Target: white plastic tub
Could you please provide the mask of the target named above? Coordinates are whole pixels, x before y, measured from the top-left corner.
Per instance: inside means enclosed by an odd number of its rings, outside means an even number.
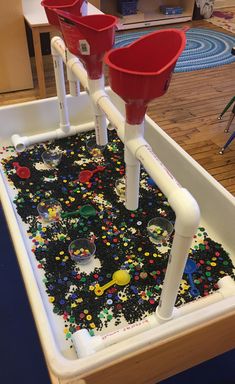
[[[102,382],[106,384],[125,380],[125,383],[148,383],[155,382],[235,346],[235,339],[233,326],[235,314],[235,295],[216,304],[212,304],[205,308],[172,320],[154,329],[148,330],[87,357],[82,359],[78,359],[74,349],[69,348],[63,337],[61,330],[64,322],[53,313],[43,286],[41,273],[37,268],[31,249],[31,244],[26,234],[26,228],[14,208],[12,201],[14,194],[1,171],[0,180],[0,197],[8,224],[39,334],[42,346],[50,371],[63,381],[71,383],[83,378],[86,382],[96,384]],[[221,244],[235,263],[235,242],[234,238],[235,222],[235,199],[213,178],[175,143],[160,127],[147,117],[146,122],[146,140],[151,143],[153,149],[159,158],[182,185],[189,190],[196,199],[201,209],[201,225],[205,227],[211,238]],[[10,138],[13,134],[30,135],[39,133],[58,128],[58,110],[56,98],[26,103],[0,108],[0,139],[1,145],[11,145]],[[68,97],[70,117],[71,123],[75,125],[91,122],[92,118],[90,102],[87,95],[81,94],[80,99]],[[204,341],[210,339],[210,346],[205,343],[203,350],[199,353],[199,334],[204,335]],[[109,91],[113,101],[122,112],[124,109],[123,102]]]

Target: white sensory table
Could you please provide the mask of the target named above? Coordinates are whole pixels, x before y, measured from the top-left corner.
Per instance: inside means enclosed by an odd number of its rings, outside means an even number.
[[[67,345],[58,319],[52,310],[39,271],[35,266],[35,259],[23,224],[14,207],[11,189],[2,170],[0,176],[0,197],[24,281],[47,364],[57,383],[70,384],[116,384],[122,382],[126,384],[153,384],[235,347],[235,295],[229,297],[188,314],[184,317],[172,320],[156,329],[150,329],[95,353],[94,355],[79,359]],[[146,117],[145,137],[159,158],[184,187],[188,189],[198,202],[201,212],[201,225],[205,227],[210,237],[220,244],[229,252],[231,258],[235,263],[235,244],[234,239],[235,217],[235,198],[230,194],[159,127],[150,118]],[[2,146],[11,145],[11,134],[30,135],[58,128],[58,111],[57,98],[49,98],[0,108],[0,139]],[[83,93],[77,98],[68,97],[71,123],[78,124],[92,122],[92,114],[88,96]],[[113,102],[122,113],[124,112],[123,102],[107,88]]]

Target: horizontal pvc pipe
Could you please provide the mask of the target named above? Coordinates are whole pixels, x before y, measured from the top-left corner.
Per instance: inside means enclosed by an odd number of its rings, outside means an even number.
[[[172,192],[180,187],[180,185],[174,177],[157,156],[153,151],[150,145],[146,141],[145,139],[139,136],[134,139],[128,142],[128,147],[130,150],[140,161],[149,175],[155,182],[164,194],[168,197]]]
[[[229,276],[225,276],[218,281],[217,284],[219,288],[218,290],[210,294],[209,295],[183,305],[177,309],[175,313],[177,317],[179,316],[183,316],[197,310],[201,309],[225,299],[225,298],[230,297],[235,295],[235,281]]]
[[[64,132],[61,128],[39,134],[34,135],[30,136],[21,136],[17,134],[12,135],[11,138],[12,143],[15,148],[17,152],[22,152],[29,146],[38,143],[57,139],[64,138],[70,136],[75,135],[78,133],[89,131],[94,129],[94,122],[88,122],[90,123],[86,123],[76,126],[70,126],[68,131]]]
[[[91,337],[88,331],[84,329],[76,332],[72,336],[75,347],[79,358],[82,358],[115,344],[141,333],[152,328],[156,328],[156,333],[160,333],[161,321],[156,310],[156,315],[151,315],[142,320],[135,323],[108,333],[104,335]],[[179,308],[174,308],[174,314],[176,318],[185,316],[195,311],[202,309],[218,302],[224,299],[235,295],[235,281],[229,276],[227,276],[218,281],[220,289],[212,294],[184,305]]]
[[[113,104],[104,90],[102,85],[100,89],[90,81],[88,85],[88,80],[87,73],[82,64],[76,57],[70,53],[70,58],[66,61],[66,49],[65,45],[63,41],[60,37],[54,37],[51,41],[52,51],[57,52],[62,58],[65,64],[66,64],[83,86],[86,91],[92,98],[94,104],[102,110],[110,122],[115,128],[120,139],[124,142],[124,129],[125,119],[123,116]],[[90,91],[89,85],[92,89]],[[101,123],[104,124],[104,121]]]
[[[128,337],[129,338],[149,329],[153,328],[157,323],[157,319],[155,315],[151,315],[140,321],[135,323],[108,333],[104,335],[91,337],[88,331],[85,329],[75,332],[72,336],[73,341],[78,357],[81,358],[91,355],[98,351],[115,344],[120,342]]]
[[[116,128],[119,136],[124,142],[134,159],[139,159],[145,169],[165,195],[168,197],[169,203],[176,213],[175,232],[175,239],[172,244],[171,257],[173,260],[172,267],[169,263],[164,283],[160,302],[161,305],[158,311],[158,315],[161,321],[167,321],[172,317],[175,301],[192,241],[192,239],[198,227],[200,219],[200,211],[197,203],[188,191],[181,187],[179,183],[155,154],[150,146],[143,138],[143,130],[138,126],[131,126],[127,125],[128,135],[124,128],[123,121],[115,121],[113,117],[112,123]],[[118,114],[107,97],[104,96],[99,99],[98,103],[105,112],[108,118],[112,115],[118,120],[120,116]],[[139,190],[135,181],[138,180],[138,172],[133,162],[133,170],[128,166],[129,178],[135,187],[137,192]],[[134,209],[138,208],[137,197],[133,190],[129,196],[135,202],[125,206],[130,209]],[[132,159],[125,148],[126,158]]]
[[[120,117],[105,93],[102,84],[89,82],[88,84],[90,95],[95,105],[100,107],[114,126],[118,125],[117,133],[124,139],[127,183],[126,188],[126,208],[136,210],[138,206],[139,176],[139,161],[142,163],[146,170],[162,191],[170,200],[169,202],[176,214],[175,237],[173,243],[159,306],[158,311],[159,319],[166,321],[172,317],[175,300],[192,241],[192,237],[196,231],[198,224],[199,226],[200,212],[197,203],[187,191],[182,189],[170,172],[160,161],[151,148],[143,138],[143,129],[137,126],[131,126],[127,125],[125,130],[123,126],[123,121],[114,123],[114,119],[110,120],[110,116]]]

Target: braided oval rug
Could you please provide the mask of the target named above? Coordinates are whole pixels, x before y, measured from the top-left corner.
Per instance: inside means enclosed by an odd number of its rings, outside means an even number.
[[[231,53],[231,49],[235,44],[235,37],[223,33],[208,29],[202,28],[191,28],[186,32],[187,40],[186,47],[177,62],[174,72],[186,72],[217,67],[234,62],[235,58]],[[156,30],[157,29],[143,31],[123,34],[121,35],[117,34],[115,40],[115,48],[124,47],[135,41],[136,39]]]

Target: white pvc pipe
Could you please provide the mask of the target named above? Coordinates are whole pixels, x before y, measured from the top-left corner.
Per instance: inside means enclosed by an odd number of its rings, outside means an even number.
[[[126,178],[126,209],[135,210],[138,206],[139,178],[139,160],[162,191],[168,198],[170,194],[175,194],[175,191],[181,190],[180,186],[165,166],[164,166],[153,152],[151,148],[143,138],[143,125],[137,126],[132,126],[126,123],[126,129],[124,129],[122,116],[120,116],[104,91],[102,84],[89,82],[88,86],[94,87],[90,93],[93,102],[101,108],[114,126],[118,127],[117,131],[119,135],[123,140],[125,144]],[[199,221],[200,216],[199,209],[197,204],[190,194],[184,194],[184,202],[187,201],[186,206],[189,207],[188,214],[192,219],[192,223],[184,224],[185,217],[182,219],[177,218],[176,222],[177,226],[176,238],[173,244],[172,255],[176,254],[181,256],[181,263],[179,264],[174,260],[173,264],[178,266],[173,280],[167,278],[164,283],[164,287],[158,312],[159,319],[163,320],[167,320],[172,317],[175,300],[192,241],[193,236],[196,231]],[[172,269],[169,264],[168,275],[172,276]],[[181,209],[178,209],[176,204],[175,208],[178,212],[181,217]],[[179,229],[179,222],[183,224],[183,230]],[[191,232],[187,235],[184,230]],[[181,251],[176,253],[177,248]],[[76,64],[73,69],[77,68]],[[119,116],[121,121],[118,121]]]
[[[156,328],[156,333],[160,333],[160,327],[162,327],[161,320],[158,315],[157,310],[155,315],[151,315],[142,320],[135,323],[100,336],[90,336],[89,332],[85,329],[77,331],[72,336],[75,348],[79,358],[82,358],[93,354],[98,351],[134,336],[152,328]],[[229,275],[219,280],[218,284],[219,286],[219,290],[207,296],[184,305],[178,308],[174,308],[174,314],[176,318],[182,317],[223,300],[224,299],[235,295],[235,282]]]
[[[60,128],[66,131],[68,131],[70,126],[68,109],[66,97],[66,93],[64,76],[63,63],[61,56],[55,51],[52,44],[51,45],[51,50],[53,61],[55,76],[56,87],[58,100],[59,110],[60,124]]]
[[[87,76],[86,72],[78,58],[70,53],[67,56],[65,44],[60,37],[53,37],[51,41],[51,51],[52,53],[54,66],[57,92],[59,106],[60,128],[52,131],[30,136],[26,136],[12,135],[11,140],[17,152],[22,152],[29,146],[38,143],[56,139],[62,138],[82,132],[92,130],[94,129],[94,122],[82,124],[78,126],[70,126],[64,78],[63,66],[62,59],[66,65],[74,79],[80,78],[84,88],[88,89]]]
[[[125,142],[126,148],[126,159],[130,162],[129,171],[129,179],[135,187],[137,191],[139,190],[136,184],[138,177],[137,163],[134,162],[136,158],[141,162],[148,173],[163,192],[168,198],[171,206],[176,213],[175,234],[171,252],[170,261],[164,281],[163,288],[157,315],[161,321],[167,321],[172,317],[175,301],[180,283],[188,256],[189,250],[192,243],[192,239],[197,229],[200,219],[200,211],[197,203],[187,190],[183,189],[177,181],[169,171],[153,152],[151,147],[143,138],[143,127],[127,126],[128,132],[124,130],[122,119],[119,123],[112,117],[112,124],[116,127],[118,127],[117,131],[120,138]],[[100,107],[105,111],[107,118],[110,115],[119,118],[117,111],[113,109],[111,103],[104,97],[99,100]],[[137,203],[137,194],[131,193],[127,196],[130,200],[134,197],[134,206],[130,201],[129,209],[136,209]],[[134,171],[131,171],[131,162],[132,158]],[[129,153],[133,155],[128,158]],[[124,138],[127,133],[127,139]]]
[[[143,137],[144,133],[144,123],[137,125],[131,125],[127,123],[125,125],[124,148],[124,156],[126,168],[125,181],[125,205],[127,209],[132,210],[137,210],[139,203],[139,196],[140,174],[140,161],[136,158],[135,154],[132,153],[128,147],[128,143],[137,138]]]
[[[155,315],[151,315],[140,321],[134,323],[127,326],[108,333],[100,336],[91,337],[88,331],[85,329],[75,332],[72,336],[73,341],[78,357],[81,358],[88,356],[96,352],[114,344],[118,343],[123,340],[130,337],[137,335],[142,332],[152,328],[157,325],[157,319]]]
[[[175,227],[176,233],[171,254],[168,269],[169,271],[165,286],[163,289],[160,308],[156,311],[156,322],[169,320],[172,316],[172,303],[175,299],[170,291],[175,289],[179,282],[179,275],[182,274],[182,269],[185,262],[185,258],[186,250],[189,246],[189,240],[193,235],[199,219],[199,210],[196,202],[188,192],[179,186],[174,178],[152,151],[150,147],[141,136],[140,138],[129,139],[126,145],[131,154],[143,163],[144,167],[168,198],[170,204],[176,213],[176,220]],[[112,104],[103,90],[95,92],[92,98],[108,117],[112,124],[116,127],[119,136],[124,142],[124,128],[123,117]],[[187,311],[202,307],[208,303],[214,303],[227,297],[231,294],[229,284],[223,282],[221,291],[213,294],[207,298],[200,299],[176,311],[179,314]],[[86,72],[79,62],[75,62],[70,59],[67,64],[73,72],[80,80],[87,91],[88,89]],[[26,139],[32,143],[37,142],[42,141],[43,136],[47,141],[50,136],[50,132],[32,136]],[[173,258],[177,263],[174,253],[177,254],[177,250],[182,254],[175,278],[173,274],[172,262]],[[131,331],[133,335],[137,328],[147,327],[155,322],[149,322],[148,318],[148,324],[143,321],[139,326],[133,325]],[[118,342],[119,338],[116,334],[103,336],[104,340],[112,340],[111,344]],[[63,61],[65,57],[64,49],[59,41],[57,49],[62,51]],[[18,135],[14,135],[13,140],[17,146]],[[63,135],[66,133],[61,129],[56,131]],[[110,345],[108,341],[104,341],[105,346]],[[182,241],[184,237],[182,246],[178,246]],[[119,332],[123,335],[126,332]],[[23,144],[18,142],[19,146]]]
[[[4,177],[1,173],[0,180],[0,193],[5,215],[7,219],[12,224],[9,228],[27,291],[39,334],[40,340],[47,360],[53,373],[57,376],[68,380],[85,374],[91,370],[98,369],[102,366],[110,363],[116,359],[122,359],[124,355],[131,354],[149,345],[179,334],[184,331],[205,323],[218,317],[233,313],[235,309],[234,290],[234,281],[229,277],[222,278],[218,283],[222,290],[223,299],[218,306],[215,302],[211,304],[211,295],[193,302],[189,312],[192,312],[193,308],[198,309],[195,314],[188,313],[184,316],[178,316],[172,321],[159,325],[155,332],[147,329],[141,337],[137,334],[129,340],[129,330],[126,326],[125,338],[118,347],[114,344],[109,347],[108,351],[101,350],[100,343],[95,341],[97,336],[87,337],[85,342],[87,350],[96,352],[97,343],[99,350],[94,359],[91,353],[87,353],[85,359],[68,359],[62,354],[54,337],[54,333],[52,327],[53,322],[48,321],[48,314],[39,291],[30,260],[24,256],[28,253],[19,229],[19,224],[16,218],[4,181]],[[204,303],[204,309],[198,305],[202,299]],[[178,312],[186,307],[192,303],[189,303],[177,310]],[[78,352],[81,352],[80,344],[75,346]],[[106,334],[102,337],[107,339]],[[74,344],[76,343],[75,338],[73,338]],[[208,308],[207,302],[211,306]],[[139,328],[142,332],[142,328],[137,326]],[[78,333],[76,332],[73,337]]]
[[[118,135],[122,142],[124,142],[124,138],[125,128],[124,130],[125,124],[125,118],[115,106],[114,106],[109,97],[104,91],[103,93],[99,98],[97,102],[100,107],[112,125],[115,129]]]
[[[67,48],[65,52],[66,62],[67,77],[69,84],[69,91],[71,96],[76,97],[80,95],[80,84],[76,77],[70,68],[67,64],[70,59],[71,61],[71,65],[73,65],[73,63],[78,63],[78,58],[71,54],[69,50]]]
[[[175,302],[178,290],[188,256],[193,237],[199,224],[200,218],[200,211],[197,203],[193,197],[184,189],[180,185],[177,181],[155,154],[150,146],[143,138],[143,125],[138,126],[133,126],[128,124],[124,127],[122,116],[116,110],[112,105],[108,98],[104,96],[99,98],[98,103],[108,118],[112,117],[111,122],[115,127],[119,136],[125,144],[126,177],[126,208],[136,210],[138,206],[139,182],[139,176],[138,161],[139,159],[148,173],[166,196],[170,197],[169,202],[171,206],[176,213],[175,234],[171,252],[170,261],[174,260],[168,264],[167,272],[164,281],[160,303],[157,313],[157,315],[161,321],[168,321],[172,316]]]
[[[82,124],[78,126],[70,126],[69,130],[66,133],[63,129],[59,128],[51,131],[48,131],[43,133],[30,136],[21,136],[17,134],[12,135],[11,140],[17,152],[22,152],[29,146],[38,143],[63,138],[70,136],[75,135],[78,133],[94,130],[94,123],[93,121],[91,122]]]
[[[107,130],[107,124],[106,117],[104,113],[100,108],[98,105],[98,99],[96,93],[98,92],[100,95],[100,92],[104,93],[104,75],[100,78],[95,80],[88,78],[88,87],[92,102],[94,114],[95,127],[96,137],[96,141],[98,145],[107,145],[108,141]]]
[[[159,320],[164,321],[170,320],[173,316],[173,312],[175,303],[182,277],[192,241],[192,236],[188,237],[184,237],[175,232],[170,255],[169,256],[168,263],[163,285],[159,303],[156,314]]]
[[[62,58],[63,61],[67,66],[73,73],[77,79],[79,79],[80,82],[86,91],[88,91],[88,88],[87,73],[79,59],[74,55],[70,53],[70,57],[66,60],[66,56],[65,51],[66,53],[66,48],[63,40],[59,37],[53,37],[51,41],[51,45],[53,52],[59,54]]]
[[[165,321],[169,320],[172,316],[177,292],[186,262],[193,237],[199,223],[200,214],[198,205],[190,194],[181,187],[165,166],[161,163],[148,144],[143,138],[143,126],[131,126],[127,124],[124,130],[123,120],[103,90],[103,85],[100,81],[94,82],[89,81],[88,90],[95,106],[100,107],[114,126],[118,128],[117,132],[125,144],[125,159],[127,166],[127,192],[126,207],[129,209],[137,209],[138,205],[139,160],[146,170],[169,200],[170,204],[176,213],[175,236],[172,247],[171,254],[157,314],[160,320]],[[71,68],[77,77],[84,81],[85,77],[78,63],[74,63]],[[54,44],[55,49],[61,51],[64,56],[64,48],[61,42],[57,39]],[[116,120],[120,117],[120,121]]]
[[[178,188],[180,188],[180,185],[174,177],[157,156],[153,151],[150,145],[146,142],[144,138],[140,137],[136,137],[136,139],[128,142],[128,147],[131,151],[138,159],[142,164],[150,176],[159,187],[164,194],[168,197],[174,191]]]
[[[101,115],[101,122],[97,121],[97,127],[99,126],[103,127],[107,125],[106,124],[104,113],[111,123],[115,128],[118,134],[122,141],[124,141],[124,128],[125,120],[123,116],[117,109],[110,100],[108,96],[104,90],[103,77],[101,79],[95,80],[88,79],[87,73],[82,64],[76,57],[70,53],[69,59],[66,59],[66,49],[65,45],[63,41],[60,37],[54,37],[51,41],[51,45],[54,51],[61,56],[64,62],[74,75],[80,82],[84,88],[87,92],[91,96],[94,108],[100,112],[97,112],[97,116]],[[106,138],[107,132],[105,133],[102,127],[103,134],[99,133],[101,139],[103,143],[107,140]]]

